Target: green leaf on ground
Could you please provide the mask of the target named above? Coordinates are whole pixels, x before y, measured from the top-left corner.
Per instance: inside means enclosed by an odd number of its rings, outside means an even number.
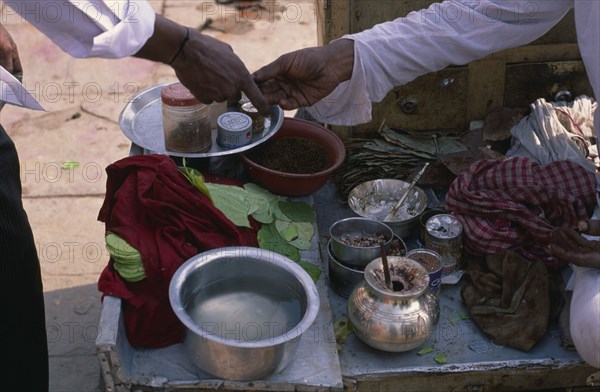
[[[424,355],[426,354],[434,351],[433,347],[426,347],[417,352],[418,355]]]
[[[434,358],[435,362],[439,364],[445,364],[447,361],[447,359],[444,353],[443,352],[439,352]]]

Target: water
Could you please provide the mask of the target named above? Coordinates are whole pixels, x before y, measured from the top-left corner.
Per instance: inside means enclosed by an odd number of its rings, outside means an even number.
[[[213,284],[199,291],[186,307],[187,312],[194,321],[205,330],[215,335],[241,342],[267,340],[286,334],[292,337],[296,332],[294,328],[302,318],[302,308],[300,298],[290,293],[291,289],[287,286],[277,281],[250,282],[239,279],[231,279]]]

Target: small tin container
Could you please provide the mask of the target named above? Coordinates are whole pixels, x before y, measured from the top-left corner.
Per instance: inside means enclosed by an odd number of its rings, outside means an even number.
[[[196,153],[208,152],[212,146],[212,132],[210,124],[210,106],[200,103],[185,86],[178,82],[169,85],[161,90],[162,112],[165,146],[166,151]]]
[[[450,214],[439,214],[430,218],[426,224],[425,248],[430,249],[436,252],[441,256],[443,264],[442,275],[444,276],[453,272],[460,268],[462,256],[462,237],[463,227],[460,221]]]
[[[237,112],[227,112],[220,115],[217,120],[217,143],[224,148],[236,148],[244,146],[252,142],[252,120],[248,115]]]
[[[438,295],[441,288],[441,281],[443,265],[441,256],[435,251],[428,249],[413,249],[406,254],[406,257],[414,260],[418,262],[427,270],[430,279],[429,284],[429,288],[432,293]]]
[[[265,123],[264,118],[258,111],[250,101],[248,101],[241,104],[240,107],[241,112],[249,116],[252,120],[252,134],[262,134],[265,129]]]

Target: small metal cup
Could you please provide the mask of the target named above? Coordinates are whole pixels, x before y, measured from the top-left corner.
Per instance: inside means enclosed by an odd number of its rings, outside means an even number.
[[[431,292],[439,296],[439,294],[441,287],[441,282],[443,266],[442,258],[437,252],[427,249],[415,249],[406,253],[406,257],[418,262],[427,270],[430,279],[429,284],[429,288]]]

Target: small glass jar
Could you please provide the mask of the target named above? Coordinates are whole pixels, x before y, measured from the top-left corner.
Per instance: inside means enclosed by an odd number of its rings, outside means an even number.
[[[212,146],[212,133],[210,119],[210,105],[203,104],[198,101],[185,86],[178,82],[167,86],[161,91],[162,111],[165,145],[167,151],[190,153],[201,153],[209,151]]]

